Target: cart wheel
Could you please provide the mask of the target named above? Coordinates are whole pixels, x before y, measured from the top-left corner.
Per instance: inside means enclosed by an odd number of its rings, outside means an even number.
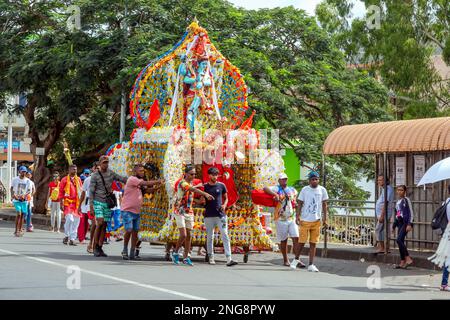
[[[245,263],[249,262],[248,261],[249,254],[247,253],[245,253],[243,258],[243,262]]]

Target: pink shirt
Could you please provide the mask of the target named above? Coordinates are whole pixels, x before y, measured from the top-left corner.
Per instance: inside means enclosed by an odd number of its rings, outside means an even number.
[[[126,211],[131,212],[136,214],[140,214],[141,209],[143,202],[143,197],[142,192],[140,188],[140,184],[143,180],[138,178],[134,176],[129,177],[125,186],[123,198],[122,200],[121,211]]]

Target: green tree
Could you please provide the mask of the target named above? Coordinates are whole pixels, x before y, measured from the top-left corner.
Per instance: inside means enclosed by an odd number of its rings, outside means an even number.
[[[368,28],[366,20],[374,13],[370,11],[362,18],[353,20],[350,26],[348,22],[352,5],[350,1],[326,0],[319,5],[316,10],[317,17],[323,27],[333,38],[337,46],[345,52],[347,61],[351,63],[369,64],[369,70],[380,75],[383,83],[389,88],[392,93],[396,107],[395,111],[398,118],[432,117],[450,114],[450,81],[439,76],[431,63],[432,55],[442,53],[445,61],[450,65],[450,33],[449,29],[450,21],[450,3],[446,0],[395,1],[391,0],[380,1],[368,0],[363,1],[367,9],[371,4],[380,7],[380,28]]]

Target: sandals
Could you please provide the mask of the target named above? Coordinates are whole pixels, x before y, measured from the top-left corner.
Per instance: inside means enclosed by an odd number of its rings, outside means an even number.
[[[87,248],[87,252],[91,254],[93,253],[93,248],[88,246]]]

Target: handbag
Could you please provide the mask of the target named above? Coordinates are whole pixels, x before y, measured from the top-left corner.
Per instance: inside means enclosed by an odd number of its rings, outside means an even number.
[[[103,177],[100,171],[97,172],[100,174],[102,181],[103,184],[106,191],[106,203],[109,209],[111,209],[117,206],[117,200],[115,195],[111,192],[109,192],[107,188]]]

